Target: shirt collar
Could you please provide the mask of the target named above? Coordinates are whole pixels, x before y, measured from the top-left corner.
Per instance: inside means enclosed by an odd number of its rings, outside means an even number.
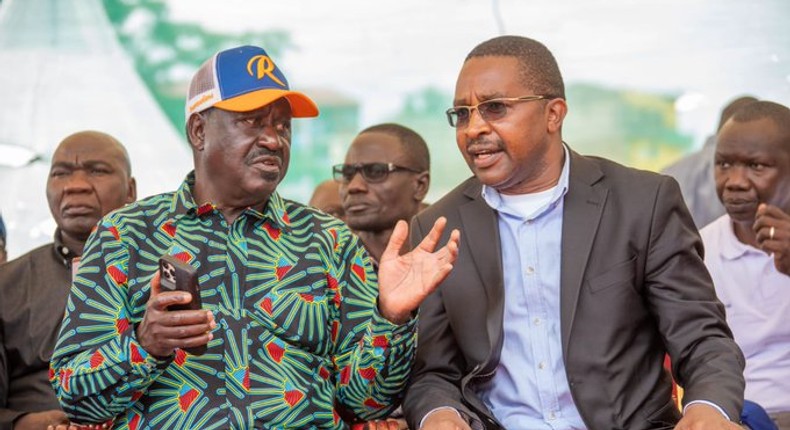
[[[556,205],[567,192],[569,180],[570,155],[567,147],[563,143],[564,159],[563,167],[557,185],[548,205],[535,212],[528,218],[534,218],[542,214],[549,208],[555,207]],[[483,184],[481,193],[483,198],[492,209],[502,212],[506,212],[506,207],[500,193],[493,188]]]
[[[763,251],[741,242],[735,234],[732,220],[727,216],[725,228],[722,229],[722,241],[720,251],[722,257],[728,260],[735,260],[742,257],[747,254],[751,253],[758,254],[765,254]]]
[[[57,228],[54,235],[53,252],[56,259],[61,262],[66,267],[70,267],[71,261],[75,258],[79,255],[70,250],[63,242],[61,238],[61,232],[60,228]]]
[[[211,202],[207,202],[199,205],[195,202],[192,191],[195,183],[195,174],[193,169],[186,177],[179,188],[174,195],[171,209],[174,214],[174,219],[178,219],[186,216],[194,216],[203,217],[216,211],[216,207]],[[289,232],[291,228],[290,218],[286,210],[285,202],[275,190],[269,198],[262,212],[248,207],[243,214],[252,217],[270,221],[274,225]]]

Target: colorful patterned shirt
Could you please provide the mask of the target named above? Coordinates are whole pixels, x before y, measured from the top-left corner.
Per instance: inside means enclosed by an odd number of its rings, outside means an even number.
[[[415,342],[415,320],[397,327],[377,312],[377,280],[366,252],[356,238],[341,221],[273,193],[262,213],[249,208],[230,225],[211,204],[196,205],[190,192],[195,180],[192,172],[177,192],[153,196],[106,216],[88,241],[71,292],[49,374],[65,411],[75,422],[102,422],[114,417],[116,429],[313,428],[345,428],[337,407],[364,419],[382,417],[396,407],[413,362]],[[157,270],[159,257],[167,252],[197,268],[203,308],[213,311],[217,324],[205,355],[195,356],[178,349],[173,356],[163,360],[146,353],[136,339],[135,328],[143,319],[152,277]]]

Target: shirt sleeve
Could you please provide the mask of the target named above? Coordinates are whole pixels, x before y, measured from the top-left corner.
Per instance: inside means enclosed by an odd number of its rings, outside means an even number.
[[[145,298],[138,298],[142,308],[136,309],[130,298],[127,275],[129,260],[128,248],[121,237],[122,228],[113,224],[111,219],[105,218],[86,243],[80,266],[72,287],[58,339],[51,362],[51,381],[66,414],[75,422],[84,423],[104,422],[122,413],[136,401],[169,364],[171,360],[161,360],[147,353],[139,344],[135,335],[135,327],[143,315]],[[138,290],[138,294],[148,294],[147,285],[143,291]]]
[[[341,406],[361,419],[368,420],[387,415],[399,405],[414,360],[416,336],[416,316],[405,324],[395,325],[379,314],[377,305],[378,293],[378,284],[375,272],[367,254],[355,236],[350,236],[347,246],[341,246],[336,255],[334,271],[338,282],[335,300],[339,305],[337,333],[333,358],[334,363],[337,398]]]
[[[696,400],[690,402],[683,407],[683,414],[685,415],[687,408],[692,405],[697,404],[704,404],[710,406],[714,408],[720,413],[728,420],[731,420],[728,414],[720,407],[714,403],[708,401],[702,400]]]

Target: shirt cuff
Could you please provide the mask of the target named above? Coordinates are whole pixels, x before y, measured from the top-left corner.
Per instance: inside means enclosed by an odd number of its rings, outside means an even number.
[[[133,326],[128,328],[122,347],[126,353],[133,372],[142,377],[150,377],[154,374],[162,373],[169,365],[173,360],[175,356],[173,355],[163,358],[158,358],[146,351],[139,342],[136,337],[136,331]]]
[[[683,407],[683,415],[685,415],[687,408],[692,405],[697,404],[704,404],[710,406],[714,408],[722,414],[727,420],[732,421],[726,412],[719,406],[709,401],[703,400],[695,400],[690,402]]]
[[[445,410],[449,410],[455,412],[458,416],[460,418],[466,421],[459,411],[452,407],[448,406],[444,406],[442,407],[438,407],[433,409],[426,414],[421,420],[419,424],[419,429],[422,429],[424,425],[425,420],[431,415],[439,411]]]
[[[371,319],[372,323],[372,331],[374,334],[391,333],[393,338],[399,338],[405,335],[410,335],[415,332],[418,319],[418,316],[414,316],[404,323],[399,325],[393,323],[380,314],[377,305],[374,309],[373,314]]]
[[[419,424],[419,429],[423,428],[425,420],[432,414],[439,411],[446,410],[450,410],[454,412],[463,420],[470,425],[473,430],[485,430],[480,420],[471,417],[463,413],[452,407],[448,406],[444,406],[442,407],[438,407],[428,412],[421,420]]]

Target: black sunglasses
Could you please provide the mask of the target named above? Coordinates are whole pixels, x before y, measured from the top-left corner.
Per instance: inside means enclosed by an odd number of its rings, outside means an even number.
[[[414,173],[421,173],[421,171],[406,167],[396,165],[392,163],[358,163],[356,164],[339,164],[332,167],[333,177],[335,181],[346,183],[350,182],[357,173],[361,173],[363,179],[369,183],[376,183],[383,182],[388,177],[389,173],[397,171],[406,171]]]

